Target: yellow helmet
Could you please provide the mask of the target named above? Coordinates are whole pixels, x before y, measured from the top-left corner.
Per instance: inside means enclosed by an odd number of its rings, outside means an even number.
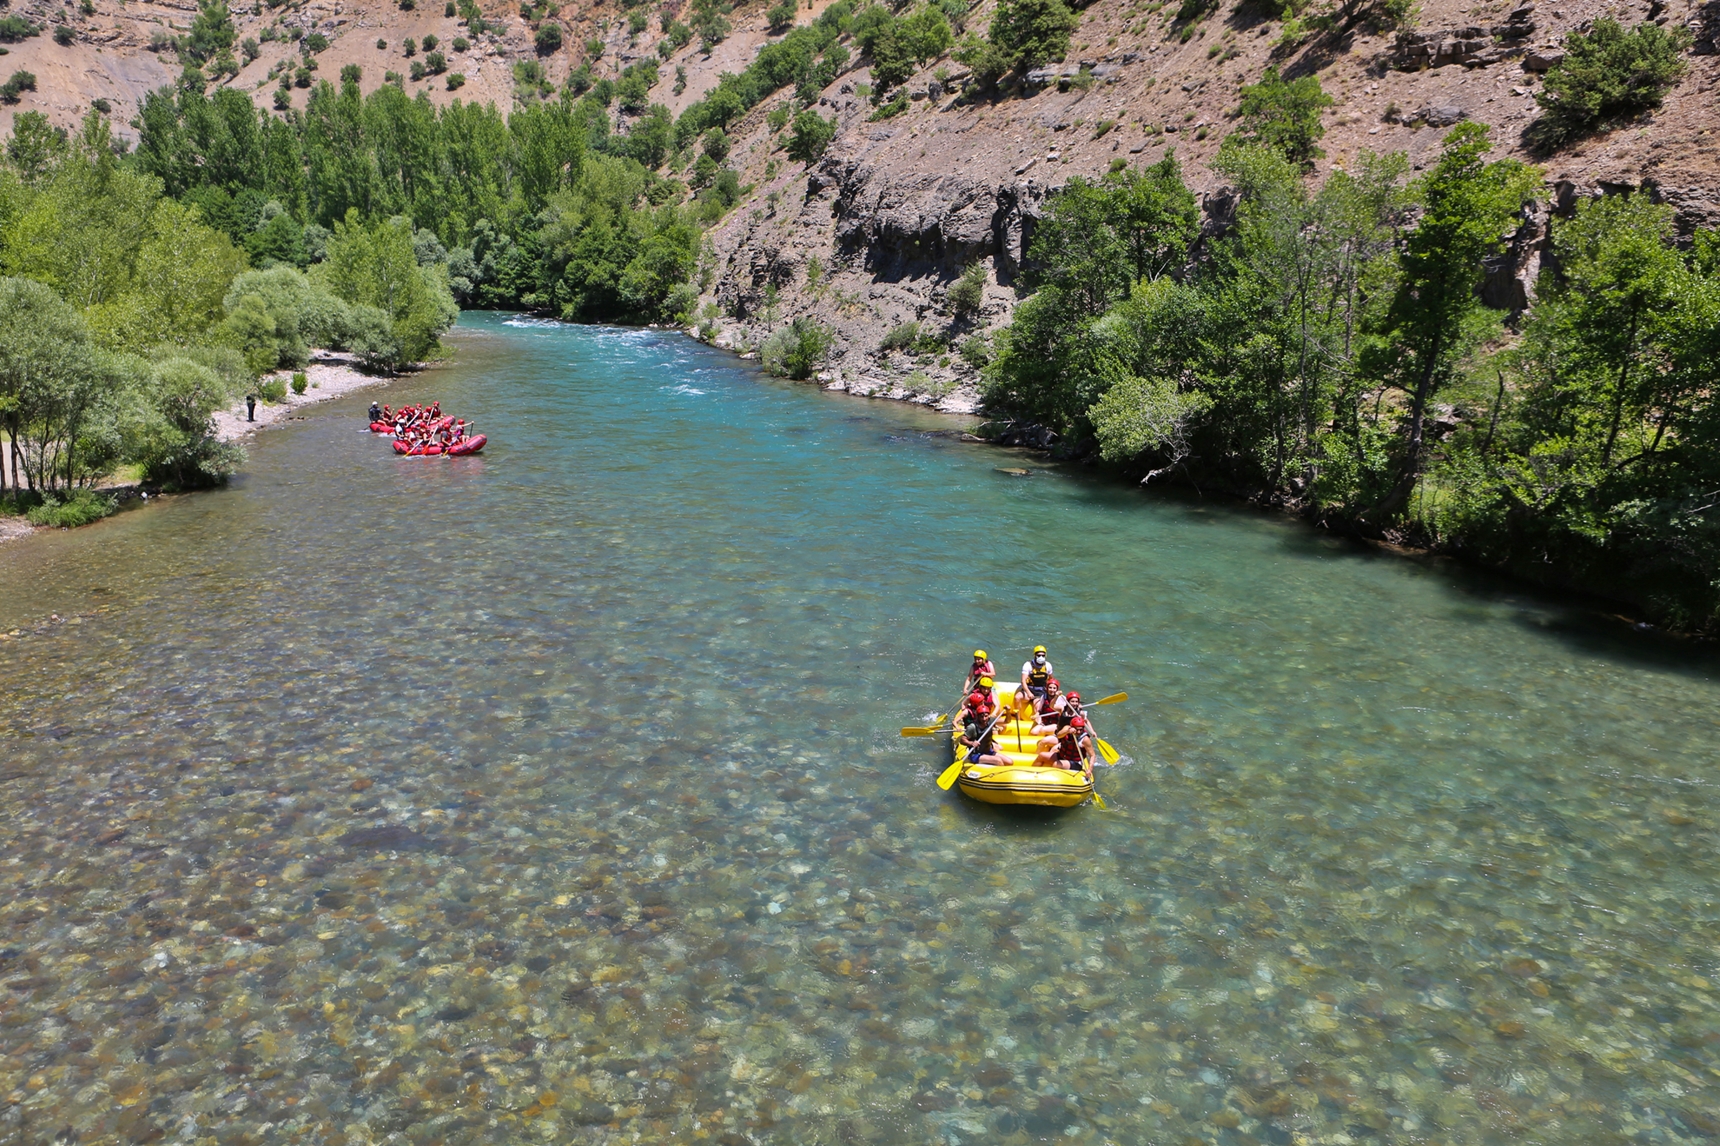
[[[1045,653],[1048,651],[1044,645],[1036,645],[1033,650],[1034,655]]]
[[[989,689],[993,688],[995,684],[994,679],[988,676],[980,678],[979,684],[982,688]]]
[[[983,661],[987,659],[987,654],[985,650],[982,649],[974,651],[973,657],[975,661]]]

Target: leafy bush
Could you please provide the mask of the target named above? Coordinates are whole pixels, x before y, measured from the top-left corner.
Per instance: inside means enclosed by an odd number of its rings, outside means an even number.
[[[36,89],[36,78],[34,74],[23,70],[14,72],[4,84],[0,84],[0,100],[8,104],[18,102],[23,91]]]
[[[257,383],[255,389],[260,400],[267,404],[278,404],[284,401],[287,391],[287,384],[281,379],[274,377],[260,379]]]
[[[787,30],[794,25],[797,8],[795,0],[782,0],[767,11],[766,17],[770,30],[774,33],[779,33]]]
[[[66,25],[59,25],[54,28],[53,37],[54,42],[61,46],[70,46],[75,40],[76,36],[72,28]]]
[[[534,39],[537,50],[542,53],[553,53],[560,50],[563,44],[563,33],[561,28],[558,24],[546,23],[539,27]]]
[[[323,33],[313,31],[305,36],[301,43],[302,49],[313,54],[321,53],[329,47],[329,40]]]
[[[447,90],[452,91],[457,90],[465,84],[466,78],[463,73],[456,72],[448,75],[446,82]]]
[[[440,41],[436,35],[432,34],[426,34],[421,41],[421,46],[423,50],[427,52],[436,49]]]
[[[1627,33],[1615,19],[1598,17],[1588,32],[1575,32],[1565,39],[1566,58],[1549,71],[1536,99],[1546,114],[1530,129],[1535,143],[1546,149],[1555,148],[1611,123],[1660,106],[1666,92],[1684,75],[1688,65],[1681,55],[1691,42],[1689,30],[1677,25],[1666,28],[1646,21]]]
[[[402,49],[405,57],[410,58],[416,55],[417,49],[417,43],[414,38],[408,37],[402,43]]]
[[[240,464],[244,456],[237,446],[219,441],[213,433],[213,413],[225,406],[234,393],[231,372],[218,353],[175,351],[151,368],[153,416],[144,428],[144,441],[137,452],[145,480],[173,489],[189,489],[221,484]]]
[[[648,18],[642,10],[636,10],[629,15],[629,31],[631,35],[637,35],[644,32],[648,25]]]
[[[887,333],[880,343],[880,352],[889,352],[911,349],[920,338],[920,324],[916,321],[910,320],[900,324]]]
[[[1078,19],[1062,0],[1000,0],[990,26],[990,40],[1007,63],[1018,70],[1024,71],[1052,60],[1061,60],[1067,53],[1071,35]]]
[[[350,83],[355,84],[361,82],[362,70],[360,65],[354,64],[343,65],[340,75],[342,85]]]
[[[807,378],[822,364],[834,339],[833,332],[809,316],[802,316],[769,336],[761,348],[760,356],[765,369],[773,375],[800,380]]]
[[[427,70],[423,61],[413,61],[409,68],[409,74],[412,81],[417,82],[423,80],[427,74]]]
[[[1309,75],[1290,81],[1284,80],[1275,66],[1268,66],[1259,83],[1242,87],[1239,114],[1243,130],[1227,138],[1226,142],[1262,146],[1305,168],[1325,153],[1315,145],[1325,132],[1320,115],[1335,102],[1325,93],[1317,76]]]
[[[779,132],[786,124],[790,115],[790,108],[785,105],[779,105],[768,113],[766,117],[767,124],[772,132]]]
[[[452,42],[452,48],[457,53],[462,53],[467,51],[470,47],[469,41],[465,38],[457,35]]]
[[[989,338],[982,333],[973,336],[963,341],[958,348],[958,352],[964,361],[975,370],[982,370],[993,360]]]
[[[789,156],[798,161],[810,164],[821,156],[836,132],[837,124],[834,119],[825,120],[809,108],[796,116],[792,135],[786,149]]]
[[[26,511],[26,516],[32,525],[64,528],[73,528],[89,524],[114,513],[117,507],[115,498],[87,489],[79,489],[62,495],[46,494],[40,505]]]
[[[977,312],[983,303],[986,272],[983,263],[975,262],[966,267],[957,282],[948,289],[947,297],[952,313],[960,318]]]
[[[14,43],[40,34],[41,27],[19,15],[7,15],[0,18],[0,42]]]
[[[447,70],[447,61],[445,55],[439,51],[431,51],[425,56],[424,63],[427,72],[432,75],[441,74]]]
[[[305,372],[294,372],[290,383],[292,392],[296,395],[303,395],[306,391],[308,387],[308,380]]]
[[[906,111],[909,105],[909,100],[905,90],[898,90],[895,96],[881,106],[869,117],[869,121],[879,121],[886,120]]]

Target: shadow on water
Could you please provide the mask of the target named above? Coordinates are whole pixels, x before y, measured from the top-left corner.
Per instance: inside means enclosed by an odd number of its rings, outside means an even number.
[[[1481,567],[1451,555],[1394,548],[1316,528],[1284,512],[1226,496],[1205,496],[1188,487],[1164,485],[1144,489],[1101,469],[1041,463],[1041,472],[1064,475],[1076,489],[1067,496],[1089,507],[1127,511],[1148,503],[1156,512],[1174,511],[1181,522],[1192,525],[1226,526],[1242,521],[1272,528],[1281,552],[1301,559],[1335,559],[1434,580],[1445,593],[1460,600],[1448,615],[1455,621],[1493,625],[1503,620],[1534,635],[1551,638],[1586,656],[1625,660],[1640,667],[1682,673],[1705,681],[1720,673],[1720,644],[1669,633],[1627,615],[1632,606],[1598,594],[1548,587],[1504,571]]]

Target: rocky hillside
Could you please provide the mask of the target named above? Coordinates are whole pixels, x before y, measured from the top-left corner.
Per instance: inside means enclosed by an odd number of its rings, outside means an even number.
[[[1599,15],[1688,25],[1695,37],[1691,66],[1660,112],[1542,161],[1550,204],[1610,186],[1648,187],[1678,208],[1683,227],[1720,225],[1713,88],[1719,68],[1720,2],[1624,3],[1425,0],[1400,32],[1295,38],[1249,2],[1224,0],[1186,35],[1160,0],[1098,0],[1083,10],[1066,64],[1038,70],[1016,94],[975,102],[959,96],[964,69],[945,59],[910,79],[908,110],[880,122],[863,94],[868,71],[858,60],[823,93],[818,110],[841,125],[827,152],[811,169],[789,160],[769,114],[793,99],[786,88],[734,125],[731,159],[750,191],[711,235],[716,264],[705,312],[719,342],[747,351],[783,319],[813,312],[839,332],[824,384],[960,405],[975,374],[954,347],[1007,319],[1025,246],[1046,195],[1072,175],[1097,176],[1116,162],[1147,165],[1174,149],[1214,225],[1221,225],[1231,199],[1209,168],[1244,86],[1275,64],[1289,76],[1316,74],[1335,103],[1325,116],[1323,173],[1368,150],[1403,150],[1418,169],[1435,152],[1447,127],[1465,117],[1488,124],[1501,151],[1528,157],[1523,133],[1538,113],[1532,95],[1567,33]],[[234,11],[240,41],[255,39],[258,51],[225,83],[249,90],[260,107],[275,107],[275,69],[298,56],[293,40],[319,32],[330,44],[316,56],[316,78],[336,79],[345,65],[358,64],[366,92],[411,67],[403,44],[436,36],[448,71],[404,83],[440,104],[457,98],[513,104],[517,61],[534,61],[553,85],[589,59],[588,41],[602,42],[593,67],[600,76],[657,54],[662,8],[634,35],[622,9],[576,0],[547,16],[566,31],[561,50],[541,54],[520,8],[483,3],[484,33],[476,35],[439,0],[419,0],[411,9],[375,0],[306,0]],[[105,99],[122,131],[143,95],[178,74],[171,43],[197,15],[194,0],[16,0],[9,11],[45,26],[44,34],[11,43],[0,72],[32,71],[37,87],[0,111],[0,132],[18,110],[37,109],[69,127],[96,101]],[[762,2],[732,13],[733,33],[707,56],[696,41],[669,56],[651,98],[678,112],[728,71],[740,71],[768,38]],[[1501,305],[1522,305],[1533,286],[1541,228],[1530,219],[1488,287]],[[984,306],[958,323],[944,297],[957,276],[974,261],[987,269]],[[882,336],[908,320],[922,323],[921,352],[878,353]],[[966,20],[983,31],[991,0],[982,0]],[[798,17],[810,21],[828,0],[817,0]]]

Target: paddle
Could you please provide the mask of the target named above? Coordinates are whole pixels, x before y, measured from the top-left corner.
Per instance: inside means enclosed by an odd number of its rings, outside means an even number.
[[[968,750],[964,748],[957,750],[956,759],[937,779],[937,785],[943,790],[947,791],[954,783],[961,770],[968,762],[965,758]],[[1001,708],[978,740],[982,745],[1004,713]]]
[[[904,737],[917,737],[935,735],[948,730],[943,723],[962,709],[959,701],[957,708],[948,713],[939,715],[932,726],[917,726],[905,727],[900,730],[900,735]],[[964,689],[962,700],[964,702],[969,694],[968,690]]]

